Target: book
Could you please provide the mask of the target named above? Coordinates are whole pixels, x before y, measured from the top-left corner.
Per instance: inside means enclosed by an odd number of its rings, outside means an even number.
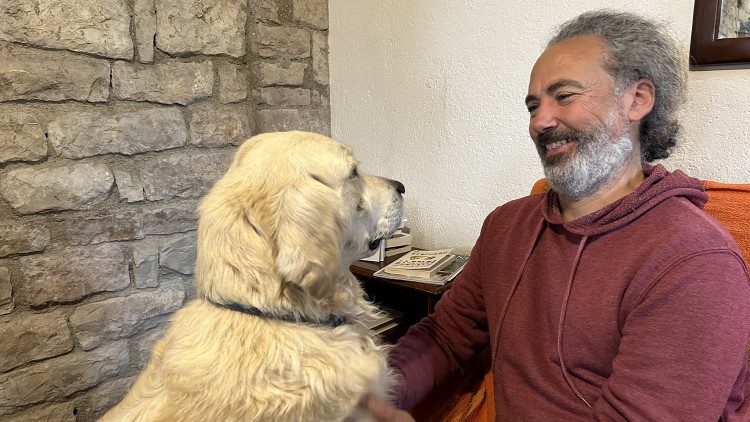
[[[390,329],[396,326],[403,321],[404,313],[390,308],[380,306],[380,316],[375,320],[368,323],[366,326],[376,334],[381,334]]]
[[[385,257],[388,257],[397,255],[402,254],[408,252],[412,249],[411,245],[404,245],[406,246],[393,247],[389,247],[385,248]]]
[[[373,275],[378,277],[401,281],[409,281],[437,285],[444,285],[455,278],[462,270],[468,260],[468,255],[456,255],[455,258],[451,264],[439,271],[429,278],[413,277],[407,275],[391,274],[384,271],[385,267],[373,273]]]
[[[360,259],[363,261],[376,262],[380,262],[384,261],[386,257],[392,256],[407,252],[411,249],[412,236],[408,228],[403,227],[398,230],[390,237],[381,242],[378,249],[370,256]],[[388,249],[399,248],[398,250],[390,250]]]
[[[405,232],[401,230],[397,230],[393,235],[385,240],[385,248],[388,249],[397,247],[401,247],[411,245],[412,241],[412,237],[411,233]]]
[[[396,275],[406,275],[411,277],[424,278],[429,278],[442,269],[450,264],[455,259],[455,255],[451,253],[453,249],[443,249],[439,250],[413,250],[389,264],[383,268],[384,272]]]

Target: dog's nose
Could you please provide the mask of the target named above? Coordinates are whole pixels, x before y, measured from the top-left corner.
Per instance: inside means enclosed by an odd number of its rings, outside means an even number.
[[[398,192],[402,194],[405,194],[405,189],[404,185],[401,182],[393,180],[390,180],[390,181]]]

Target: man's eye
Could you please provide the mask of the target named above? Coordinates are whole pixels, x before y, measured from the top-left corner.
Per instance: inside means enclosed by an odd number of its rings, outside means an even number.
[[[534,104],[529,104],[531,105],[527,105],[527,109],[529,113],[533,113],[538,107],[538,105]]]
[[[556,100],[559,102],[563,102],[572,98],[574,94],[570,93],[561,93],[556,95]]]

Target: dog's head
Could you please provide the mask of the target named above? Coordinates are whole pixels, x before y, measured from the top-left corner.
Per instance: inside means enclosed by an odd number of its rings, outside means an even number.
[[[398,182],[362,173],[354,156],[345,145],[321,135],[302,132],[265,133],[250,139],[241,146],[228,171],[205,198],[200,209],[197,279],[199,292],[213,296],[223,290],[215,284],[226,282],[216,277],[234,277],[234,283],[263,283],[275,278],[283,285],[293,285],[318,298],[331,294],[352,261],[372,254],[382,240],[394,232],[402,219],[404,186]],[[250,289],[267,289],[271,286],[251,286]]]

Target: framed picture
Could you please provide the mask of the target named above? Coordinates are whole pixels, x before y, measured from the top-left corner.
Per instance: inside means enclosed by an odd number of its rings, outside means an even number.
[[[695,0],[694,14],[690,48],[690,70],[704,70],[750,68],[750,0]]]

